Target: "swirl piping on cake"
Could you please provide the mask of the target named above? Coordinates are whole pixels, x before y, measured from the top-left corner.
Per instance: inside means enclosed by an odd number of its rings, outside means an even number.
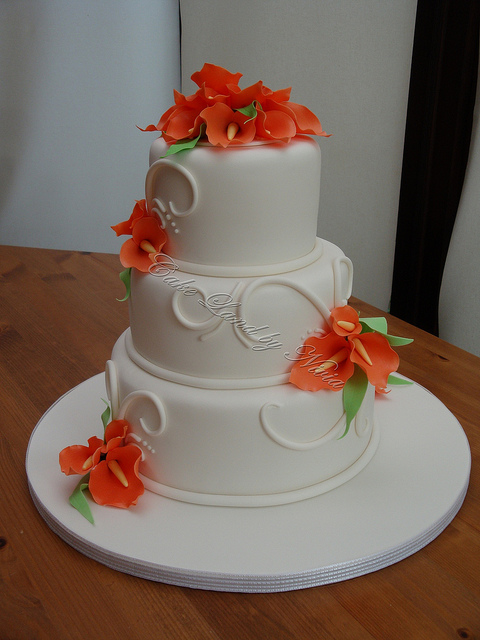
[[[196,209],[198,202],[198,188],[194,178],[190,172],[182,166],[168,160],[160,159],[151,165],[147,173],[145,187],[147,203],[150,210],[159,216],[163,229],[170,225],[174,233],[178,234],[179,230],[174,219],[188,216]],[[167,203],[156,191],[158,179],[165,172],[169,173],[174,173],[177,179],[172,181],[175,183],[180,179],[182,183],[182,189],[179,189],[179,193],[185,194],[189,194],[190,198],[186,206],[182,209],[178,208],[176,203],[168,199]]]
[[[119,394],[118,376],[115,364],[112,360],[107,360],[105,368],[105,383],[107,395],[111,406],[112,415],[116,416],[120,405]]]
[[[365,436],[369,431],[371,427],[371,420],[368,412],[363,403],[362,406],[358,412],[355,419],[355,431],[358,437],[361,438]]]
[[[162,403],[158,397],[153,393],[147,390],[136,390],[127,395],[120,406],[118,415],[119,419],[124,419],[132,423],[138,423],[146,434],[152,436],[159,436],[165,431],[167,422],[166,417],[166,413]],[[152,420],[152,416],[145,418],[145,407],[141,407],[144,415],[139,417],[135,415],[134,406],[140,400],[151,405],[156,413],[155,420]],[[156,422],[155,426],[150,426],[149,423]]]
[[[240,299],[240,302],[246,315],[249,301],[253,293],[260,288],[266,286],[280,286],[292,289],[298,293],[310,302],[318,312],[321,317],[328,325],[330,316],[330,310],[320,297],[301,285],[283,277],[264,277],[253,282],[246,287]],[[246,346],[255,350],[261,349],[262,339],[253,334],[241,333],[234,324],[234,329],[239,340]],[[320,327],[316,331],[321,332]]]
[[[191,330],[204,332],[199,339],[204,340],[211,336],[222,326],[223,318],[219,316],[213,315],[206,320],[198,321],[188,319],[180,307],[181,292],[177,291],[173,294],[172,303],[172,309],[175,316],[182,326]],[[231,294],[219,293],[214,295],[233,301],[243,287],[242,283],[238,283]],[[196,301],[203,307],[208,308],[207,303],[207,299],[212,296],[207,296],[207,294],[197,286],[197,292],[201,295]]]
[[[345,429],[346,419],[345,411],[340,417],[334,425],[328,431],[318,438],[308,441],[293,441],[286,438],[277,433],[269,420],[267,415],[271,409],[282,409],[281,405],[274,403],[267,403],[260,409],[260,421],[263,428],[266,433],[273,441],[282,446],[289,449],[299,451],[304,451],[314,449],[330,441],[335,438],[340,436]]]
[[[352,293],[353,281],[353,263],[348,257],[344,256],[343,257],[334,259],[333,264],[334,285],[335,297],[335,302],[334,306],[337,307],[346,305]],[[345,267],[347,271],[347,276],[345,280],[342,276],[342,267]]]

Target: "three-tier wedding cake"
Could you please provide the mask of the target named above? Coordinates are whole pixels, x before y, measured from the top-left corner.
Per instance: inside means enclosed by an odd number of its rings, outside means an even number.
[[[137,202],[130,218],[114,227],[118,235],[129,235],[120,252],[130,311],[130,327],[119,339],[106,366],[106,382],[111,411],[103,440],[92,438],[87,447],[67,447],[59,457],[65,473],[88,473],[89,489],[96,502],[125,507],[135,503],[144,488],[167,497],[200,504],[239,507],[278,505],[319,495],[352,479],[373,458],[380,437],[374,411],[374,392],[385,392],[389,376],[398,367],[398,356],[389,345],[407,342],[388,336],[384,319],[360,319],[348,302],[352,289],[352,263],[337,246],[316,237],[321,165],[320,147],[311,135],[326,136],[317,118],[307,108],[290,101],[290,90],[272,91],[261,82],[241,90],[238,83],[241,76],[209,64],[191,77],[200,88],[190,97],[175,92],[175,104],[162,117],[158,125],[146,127],[163,133],[151,146],[145,198]]]

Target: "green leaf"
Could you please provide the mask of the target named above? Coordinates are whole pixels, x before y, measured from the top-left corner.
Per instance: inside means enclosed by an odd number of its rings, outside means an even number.
[[[384,334],[385,337],[388,341],[391,346],[401,346],[409,344],[413,342],[413,339],[406,338]]]
[[[238,108],[237,111],[245,115],[250,119],[245,122],[247,122],[253,120],[257,117],[258,113],[257,103],[260,108],[261,108],[259,104],[255,99],[251,104],[245,107]]]
[[[70,504],[84,517],[92,524],[94,524],[94,520],[87,500],[84,492],[88,489],[88,482],[90,473],[88,474],[82,478],[72,493],[69,499]]]
[[[162,158],[164,158],[177,153],[184,150],[188,150],[194,148],[202,137],[204,136],[206,128],[206,124],[202,124],[200,128],[200,132],[198,136],[194,139],[186,138],[178,141],[170,145],[166,153]]]
[[[126,269],[119,274],[119,276],[121,280],[124,284],[126,289],[126,293],[123,299],[116,299],[121,302],[125,301],[129,298],[131,290],[131,275],[132,267]]]
[[[194,139],[184,139],[170,145],[166,153],[163,157],[164,158],[171,155],[175,154],[181,151],[191,149],[195,147],[199,140],[201,136],[198,136]]]
[[[413,381],[398,377],[392,374],[391,373],[388,377],[387,383],[388,385],[397,386],[401,386],[412,385]]]
[[[362,333],[377,332],[385,337],[391,346],[401,346],[412,343],[414,339],[412,339],[389,335],[387,332],[387,320],[383,317],[376,318],[371,318],[361,319],[360,322],[363,328]]]
[[[103,399],[102,398],[103,401],[107,406],[103,413],[101,414],[101,418],[104,429],[105,430],[107,425],[108,425],[110,418],[110,414],[111,412],[110,407],[107,401]]]
[[[365,332],[369,332],[374,331],[384,334],[386,334],[388,329],[387,322],[385,317],[375,317],[373,318],[364,318],[360,319],[360,323],[363,327]]]
[[[352,420],[354,419],[362,403],[366,393],[368,385],[368,380],[364,371],[355,364],[354,374],[346,381],[343,392],[343,403],[346,415],[346,427],[344,432],[341,437],[342,438],[348,433]]]

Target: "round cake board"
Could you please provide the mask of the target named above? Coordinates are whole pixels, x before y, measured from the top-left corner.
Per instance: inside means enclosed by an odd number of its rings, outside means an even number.
[[[460,509],[468,486],[470,467],[470,449],[464,432],[457,420],[436,397],[417,384],[398,387],[376,400],[376,417],[381,429],[380,445],[372,461],[351,481],[325,494],[296,503],[279,506],[249,508],[209,507],[172,500],[147,491],[140,497],[137,505],[127,510],[100,506],[92,502],[93,525],[69,504],[68,499],[80,476],[63,476],[58,461],[59,451],[70,444],[85,444],[88,438],[102,433],[100,415],[105,407],[102,398],[106,398],[104,375],[100,374],[84,382],[63,396],[45,413],[32,434],[27,452],[26,465],[30,491],[36,507],[51,529],[70,545],[87,556],[116,570],[154,581],[207,590],[249,592],[279,592],[316,586],[356,577],[391,565],[418,551],[441,533]]]

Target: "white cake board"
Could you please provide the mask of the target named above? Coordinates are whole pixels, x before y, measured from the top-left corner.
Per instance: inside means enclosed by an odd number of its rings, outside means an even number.
[[[58,459],[59,451],[70,444],[85,444],[88,437],[102,434],[100,415],[105,406],[101,399],[106,397],[103,373],[89,379],[62,397],[44,415],[33,432],[27,453],[26,464],[30,491],[37,509],[53,531],[78,551],[116,570],[155,581],[209,590],[248,592],[279,592],[316,586],[352,578],[386,567],[418,551],[441,533],[460,509],[468,486],[470,467],[470,451],[466,437],[459,423],[440,401],[419,385],[393,388],[389,395],[377,399],[376,417],[381,429],[381,439],[377,453],[367,467],[351,481],[328,493],[294,504],[262,508],[205,507],[172,500],[146,491],[136,506],[126,510],[101,506],[91,503],[95,524],[91,524],[69,505],[68,498],[80,477],[61,474]]]

